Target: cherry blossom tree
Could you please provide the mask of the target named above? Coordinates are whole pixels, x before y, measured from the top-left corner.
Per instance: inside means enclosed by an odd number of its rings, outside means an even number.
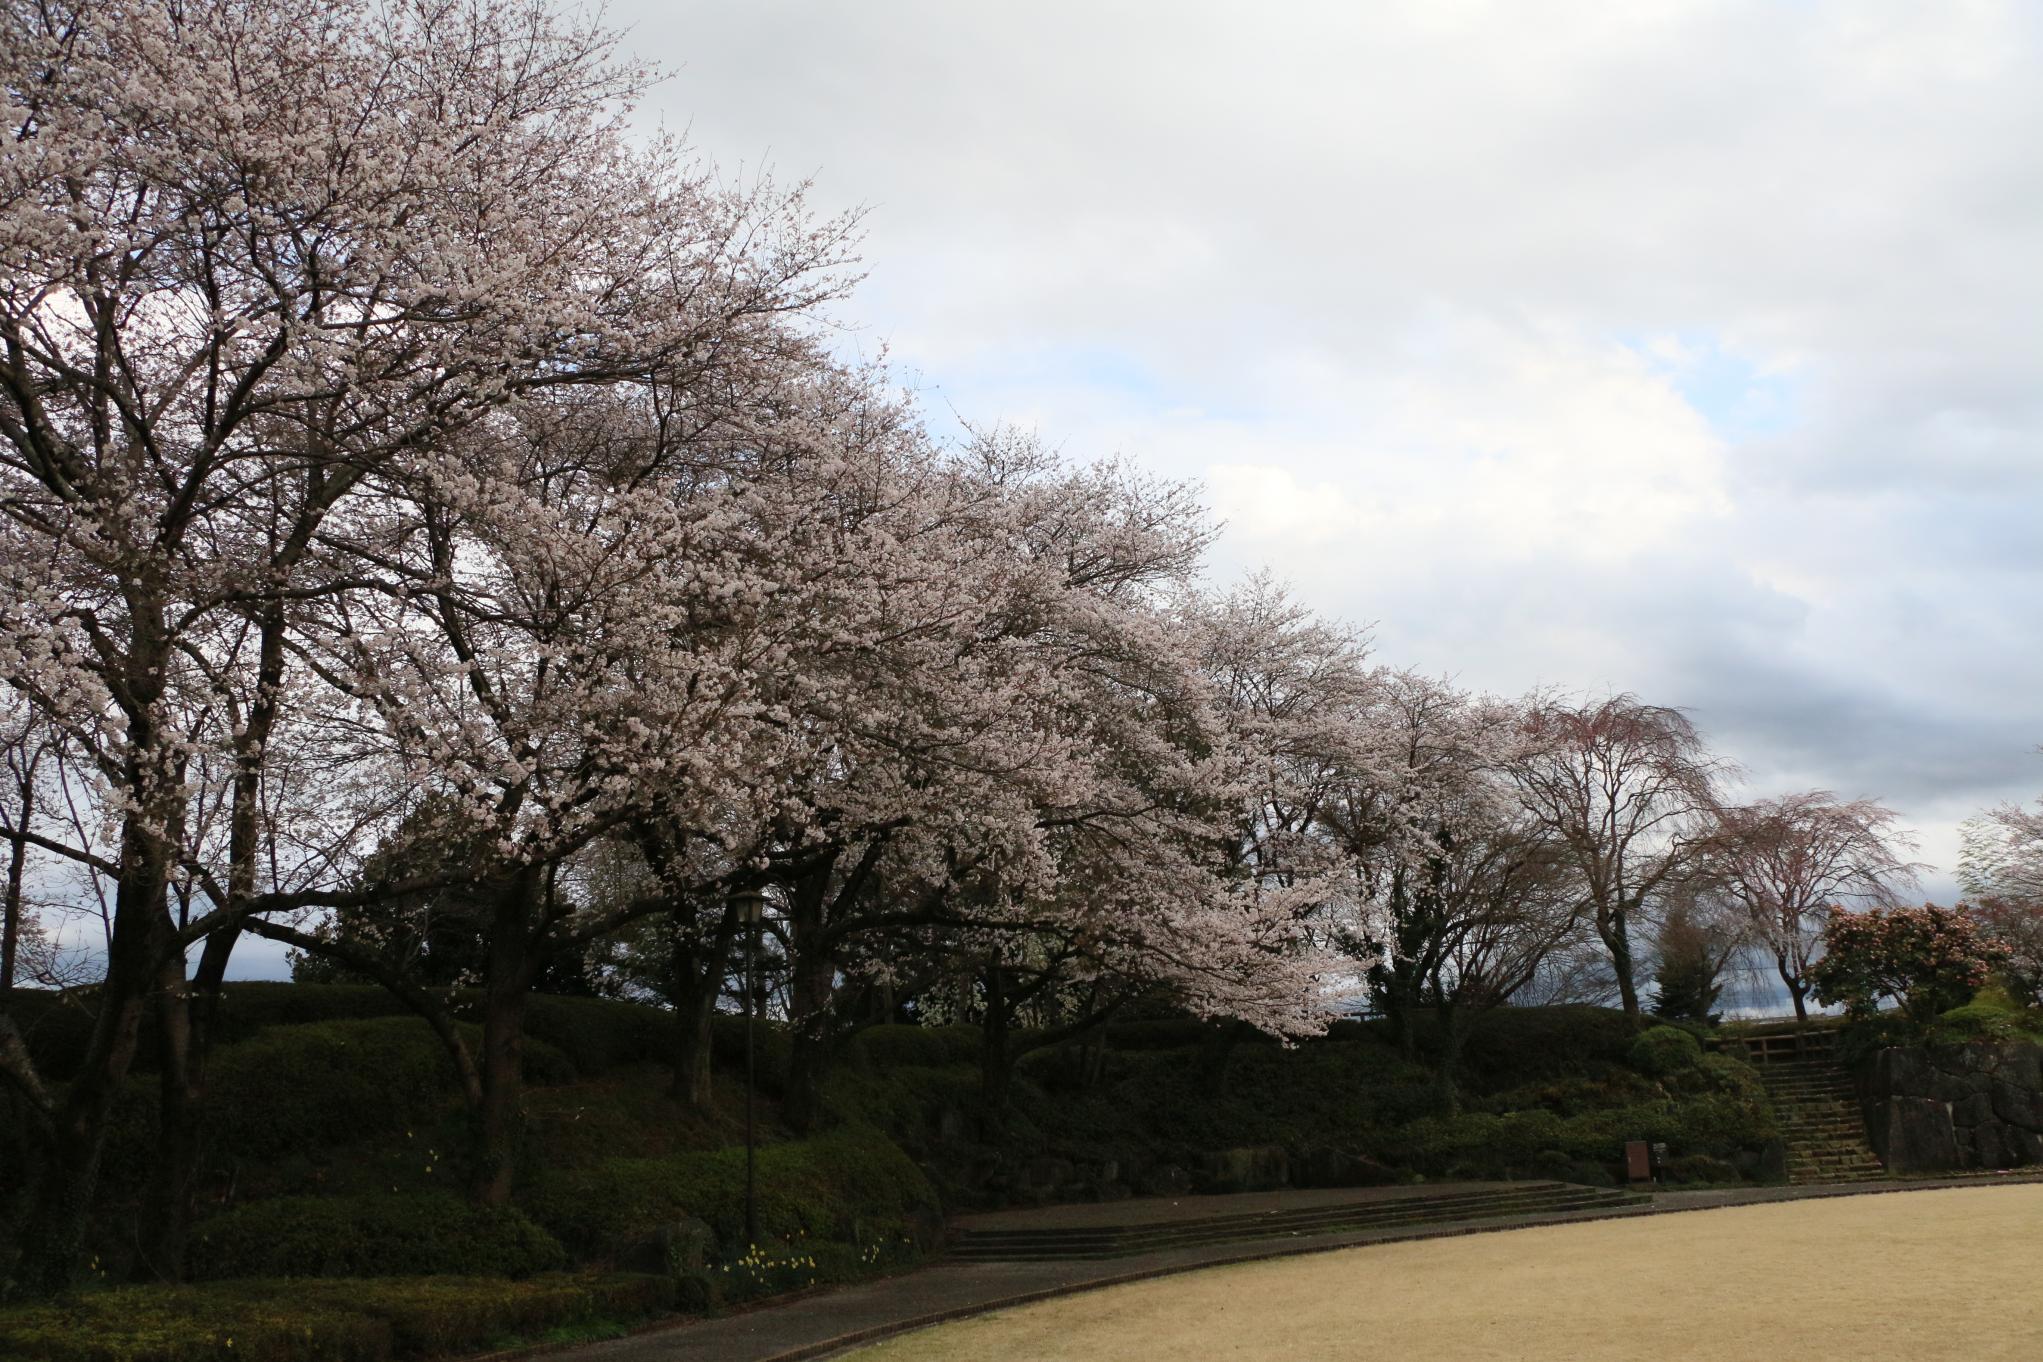
[[[780,340],[779,317],[837,292],[841,229],[809,230],[792,200],[724,192],[674,144],[633,142],[622,120],[646,73],[613,63],[599,27],[563,23],[541,8],[340,2],[305,8],[83,0],[8,11],[0,53],[10,126],[0,180],[0,675],[55,725],[98,779],[97,808],[118,830],[110,859],[71,844],[53,852],[105,873],[117,888],[100,1019],[85,1068],[49,1114],[56,1148],[27,1233],[28,1277],[55,1287],[73,1270],[109,1111],[152,995],[164,1023],[167,1131],[181,1127],[197,1085],[183,953],[203,941],[198,993],[220,977],[238,922],[255,913],[337,900],[330,887],[262,887],[250,868],[289,685],[286,638],[298,605],[348,580],[317,547],[330,522],[350,516],[379,469],[419,461],[518,394],[674,368],[709,376]],[[218,848],[210,908],[180,916],[172,907],[202,850]],[[150,1255],[172,1273],[181,1239],[172,1214]]]
[[[1522,741],[1518,709],[1410,671],[1381,669],[1372,674],[1369,706],[1329,820],[1367,895],[1369,925],[1356,945],[1367,954],[1370,986],[1408,1052],[1416,1052],[1417,1018],[1428,1013],[1435,1022],[1440,1097],[1451,1110],[1458,1102],[1455,1074],[1473,1016],[1509,1001],[1534,978],[1554,948],[1572,935],[1577,919],[1575,900],[1557,842],[1521,810],[1508,772]]]
[[[1512,765],[1520,797],[1534,824],[1558,841],[1577,879],[1579,904],[1608,952],[1624,1012],[1635,1018],[1640,1012],[1632,928],[1659,890],[1694,867],[1711,811],[1720,804],[1715,789],[1725,765],[1709,753],[1693,724],[1679,711],[1621,695],[1597,702],[1535,697],[1523,726],[1524,748]]]
[[[1367,639],[1359,629],[1318,618],[1271,577],[1260,574],[1227,595],[1195,598],[1182,610],[1199,643],[1200,664],[1222,705],[1233,744],[1242,752],[1247,781],[1235,856],[1245,872],[1272,884],[1295,886],[1327,881],[1330,899],[1352,890],[1353,861],[1339,848],[1335,820],[1353,800],[1358,767],[1368,761],[1383,688],[1368,661]]]
[[[1378,957],[1369,966],[1372,990],[1409,1053],[1416,1045],[1415,1022],[1427,990],[1439,975],[1478,897],[1462,891],[1471,888],[1478,846],[1502,836],[1517,811],[1507,782],[1500,778],[1516,735],[1513,710],[1418,673],[1385,668],[1371,675],[1372,693],[1329,822],[1376,912],[1376,922],[1352,945]]]
[[[975,449],[982,467],[966,484],[979,524],[942,557],[950,584],[970,584],[968,595],[890,592],[888,616],[914,612],[875,632],[886,648],[822,649],[861,664],[837,684],[859,701],[809,786],[810,811],[785,852],[784,916],[796,1030],[788,1113],[801,1122],[837,1022],[868,968],[886,964],[889,933],[942,927],[988,943],[1007,933],[1085,942],[1084,965],[1171,990],[1193,1010],[1238,1016],[1285,1033],[1323,1025],[1322,986],[1294,949],[1299,925],[1272,885],[1241,877],[1211,854],[1235,811],[1239,782],[1204,678],[1161,605],[1204,546],[1205,522],[1184,489],[1135,480],[1115,466],[1063,470],[1028,443],[987,441]],[[1002,969],[1005,947],[986,947],[988,970]]]
[[[1833,906],[1893,903],[1915,883],[1916,868],[1902,858],[1914,842],[1897,828],[1898,814],[1871,799],[1844,801],[1827,791],[1815,790],[1719,809],[1706,849],[1709,874],[1743,907],[1754,939],[1770,953],[1800,1021],[1806,1019],[1811,967]]]

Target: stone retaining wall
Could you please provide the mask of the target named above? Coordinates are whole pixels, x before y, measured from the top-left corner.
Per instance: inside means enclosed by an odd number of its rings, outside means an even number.
[[[1980,1169],[2003,1169],[2043,1163],[2043,1048],[2025,1044],[1977,1044],[1961,1046],[1891,1048],[1878,1053],[1861,1070],[1859,1081],[1868,1134],[1873,1147],[1890,1173],[1908,1174]]]

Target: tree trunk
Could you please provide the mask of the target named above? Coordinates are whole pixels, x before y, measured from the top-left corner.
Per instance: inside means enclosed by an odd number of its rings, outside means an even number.
[[[835,963],[824,945],[825,914],[835,857],[826,857],[805,871],[792,887],[787,921],[790,976],[791,1045],[788,1074],[783,1096],[783,1118],[798,1135],[813,1131],[821,1115],[821,1090],[833,1054],[831,1009],[836,975]]]
[[[131,815],[123,833],[114,925],[93,1033],[84,1060],[51,1121],[53,1145],[21,1242],[20,1279],[32,1290],[55,1294],[70,1285],[78,1268],[113,1106],[133,1060],[143,1016],[163,958],[176,952],[167,909],[167,873],[160,842],[143,826],[144,814]]]
[[[1107,1054],[1110,1042],[1109,1023],[1104,1019],[1095,1036],[1089,1038],[1085,1046],[1081,1071],[1081,1086],[1088,1091],[1097,1088],[1103,1079]]]
[[[670,1095],[693,1111],[707,1113],[713,1108],[713,1026],[716,999],[721,991],[722,965],[715,965],[707,980],[691,968],[685,981],[676,979],[674,1069]]]
[[[196,973],[187,985],[183,951],[163,962],[158,993],[160,1096],[158,1143],[144,1204],[137,1276],[142,1279],[182,1280],[187,1239],[202,1158],[201,1129],[212,1025],[218,1006],[226,968],[242,929],[237,922],[207,935]],[[279,705],[284,667],[284,617],[281,605],[272,601],[262,609],[256,684],[237,737],[229,823],[227,902],[215,907],[232,910],[255,894],[261,842],[261,773]]]
[[[0,917],[0,996],[14,988],[21,922],[24,909],[23,886],[27,853],[27,843],[24,834],[9,838],[9,859],[5,885],[4,917]],[[25,832],[32,809],[32,791],[24,787],[21,808],[17,811],[21,821],[21,832]]]
[[[1622,1008],[1627,1016],[1635,1021],[1641,1016],[1640,1000],[1634,977],[1634,961],[1629,939],[1627,913],[1623,909],[1611,911],[1599,924],[1599,933],[1608,950],[1619,990]]]
[[[674,1070],[671,1095],[691,1110],[708,1113],[713,1105],[712,1060],[713,1025],[717,999],[721,995],[739,924],[737,911],[726,904],[706,947],[700,936],[698,919],[692,907],[684,901],[674,908],[672,927],[674,934],[671,989],[675,1018]]]
[[[202,1160],[201,1132],[211,1034],[225,972],[239,930],[230,928],[208,936],[196,975],[187,983],[181,954],[163,963],[156,1000],[159,1066],[159,1126],[154,1162],[144,1200],[139,1258],[134,1272],[138,1280],[182,1281],[186,1246]]]
[[[518,872],[500,894],[492,913],[483,1001],[480,1109],[476,1118],[470,1175],[472,1196],[483,1205],[502,1205],[509,1201],[515,1175],[522,1089],[522,1021],[526,997],[536,972],[531,952],[531,921],[539,888],[539,872],[528,868]]]
[[[1450,1117],[1459,1115],[1461,1111],[1458,1082],[1458,1069],[1466,1041],[1467,1023],[1460,1008],[1450,1005],[1439,1008],[1438,1021],[1440,1047],[1436,1073],[1436,1087],[1443,1113]]]
[[[1777,972],[1790,996],[1798,1023],[1807,1023],[1807,1012],[1805,998],[1809,987],[1802,976],[1796,971],[1787,955],[1782,950],[1776,950],[1776,960]]]
[[[1199,1064],[1200,1083],[1203,1090],[1211,1096],[1217,1097],[1225,1093],[1228,1070],[1234,1053],[1241,1042],[1255,1033],[1255,1028],[1246,1022],[1236,1020],[1218,1023],[1212,1036],[1201,1049]]]
[[[827,1012],[817,1012],[795,1023],[792,1029],[788,1071],[783,1096],[783,1116],[790,1128],[800,1135],[812,1132],[821,1118],[822,1088],[828,1073],[834,1047]]]
[[[985,974],[985,1009],[982,1021],[981,1076],[982,1119],[985,1137],[995,1144],[1004,1133],[1013,1071],[1009,1003],[1005,986],[1005,972],[998,962],[988,962]]]

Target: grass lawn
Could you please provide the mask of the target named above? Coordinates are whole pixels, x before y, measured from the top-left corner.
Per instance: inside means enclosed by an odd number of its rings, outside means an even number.
[[[2043,1356],[2043,1293],[2036,1290],[2036,1264],[2043,1259],[2043,1185],[2013,1185],[1783,1203],[1371,1247],[1206,1271],[1068,1297],[907,1335],[856,1353],[859,1362],[1043,1362],[1151,1358],[1350,1362],[1359,1357],[1510,1360],[1519,1362],[1635,1362],[1642,1359],[1778,1362],[1782,1358],[2036,1359]]]

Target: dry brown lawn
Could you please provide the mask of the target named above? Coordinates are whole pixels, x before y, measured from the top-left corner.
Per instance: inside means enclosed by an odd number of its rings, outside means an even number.
[[[1257,1362],[1507,1359],[1517,1362],[1647,1362],[1659,1358],[1759,1362],[2043,1358],[2043,1185],[2007,1185],[1771,1204],[1376,1246],[1214,1269],[1068,1297],[902,1336],[852,1355],[860,1362],[1107,1362],[1122,1359],[1253,1359]]]

